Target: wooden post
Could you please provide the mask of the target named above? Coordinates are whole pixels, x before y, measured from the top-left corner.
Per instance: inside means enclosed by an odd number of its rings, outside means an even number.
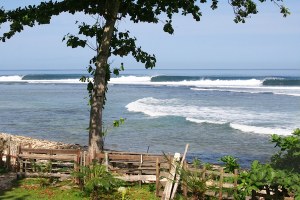
[[[78,150],[76,156],[75,157],[75,161],[74,170],[75,172],[79,172],[80,166],[80,158],[81,160],[80,153],[81,153],[80,150]],[[75,179],[75,183],[78,184],[80,183],[80,180],[77,176]]]
[[[186,180],[182,180],[182,185],[183,195],[186,199],[187,198],[188,190]],[[185,161],[184,162],[183,168],[185,171],[185,173],[188,169],[187,162]]]
[[[107,173],[108,171],[108,166],[109,160],[108,162],[109,157],[108,156],[108,152],[105,152],[105,163]]]
[[[220,169],[220,173],[219,188],[219,200],[222,200],[222,191],[223,183],[224,169],[222,168]]]
[[[156,197],[160,196],[159,195],[160,185],[160,163],[158,157],[156,160]]]
[[[86,166],[86,151],[83,151],[83,166]]]
[[[202,175],[202,179],[205,180],[206,176],[206,166],[204,166],[203,169]]]
[[[142,169],[141,169],[143,161],[143,156],[141,153],[140,158],[140,162],[139,166],[140,170],[139,171],[139,175],[142,175]],[[142,182],[140,179],[139,184],[140,188],[142,186]]]
[[[169,200],[171,198],[171,194],[174,180],[175,180],[176,172],[176,167],[180,159],[180,153],[175,153],[174,156],[171,166],[171,170],[170,170],[168,178],[167,177],[167,182],[163,193],[162,200]]]
[[[206,166],[203,166],[202,173],[202,177],[201,177],[203,182],[206,182]],[[205,193],[203,193],[202,196],[203,200],[205,196]]]
[[[177,191],[178,186],[180,178],[180,172],[181,174],[180,170],[182,170],[183,164],[185,160],[186,155],[188,150],[189,144],[186,144],[185,150],[183,155],[182,158],[179,168],[179,171],[177,175],[176,176],[175,184],[174,185],[171,196],[171,199],[174,199],[175,195]]]
[[[18,148],[17,152],[18,166],[19,172],[23,172],[23,163],[21,158],[19,158],[19,154],[21,154],[21,145],[19,145]]]
[[[11,137],[9,137],[8,141],[8,145],[6,159],[6,168],[9,169],[10,169],[11,165]]]
[[[237,194],[237,189],[238,175],[238,169],[234,169],[234,194]]]

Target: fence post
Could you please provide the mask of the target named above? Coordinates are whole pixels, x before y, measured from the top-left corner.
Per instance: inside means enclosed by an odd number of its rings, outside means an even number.
[[[235,196],[237,193],[237,189],[238,175],[238,169],[234,169],[234,192]]]
[[[5,156],[4,151],[6,150],[5,146],[7,145],[5,145],[6,141],[4,139],[0,138],[0,167],[6,167],[6,163],[4,163],[3,158],[4,154]]]
[[[142,175],[142,168],[141,170],[143,163],[143,156],[141,153],[140,158],[139,169],[140,169],[138,173],[140,174],[138,175]],[[142,185],[142,181],[140,179],[139,183],[139,187],[143,186]]]
[[[107,173],[109,169],[108,167],[109,163],[109,162],[108,158],[109,160],[108,152],[105,152],[105,163]]]
[[[188,190],[186,180],[182,179],[182,185],[183,195],[186,199],[187,197]],[[188,169],[187,163],[188,162],[184,161],[183,169],[186,173]]]
[[[160,165],[159,158],[157,158],[156,161],[156,197],[160,196],[159,195],[160,185]]]
[[[20,157],[19,159],[19,154],[21,154],[22,148],[20,144],[18,147],[18,158],[19,172],[22,173],[23,171],[23,161]]]
[[[86,160],[87,152],[85,150],[83,153],[83,166],[84,166],[88,165],[86,164]]]
[[[11,152],[11,137],[9,137],[8,141],[8,145],[6,146],[8,146],[7,150],[6,161],[6,168],[10,170],[11,164],[11,154],[10,156]]]
[[[206,176],[206,166],[203,166],[202,179],[205,180]]]
[[[79,172],[80,162],[81,157],[80,156],[81,152],[78,148],[76,155],[74,159],[75,163],[74,164],[74,170],[75,172]],[[80,181],[78,177],[75,178],[75,183],[78,184],[79,184]]]
[[[222,167],[220,170],[220,174],[219,189],[219,200],[222,200],[222,194],[223,180],[224,170]]]

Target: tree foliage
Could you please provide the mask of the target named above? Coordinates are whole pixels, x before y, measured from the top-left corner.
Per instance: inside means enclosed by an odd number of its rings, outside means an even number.
[[[111,13],[108,12],[110,4],[110,0],[64,0],[62,1],[48,1],[42,2],[38,5],[29,5],[23,8],[20,7],[13,10],[5,10],[1,7],[0,14],[0,24],[6,23],[6,22],[10,24],[10,30],[4,34],[0,39],[4,42],[9,39],[17,33],[23,31],[26,26],[32,27],[36,25],[46,24],[50,24],[52,16],[56,16],[66,12],[73,14],[81,12],[87,15],[96,15],[107,19]],[[140,0],[136,1],[132,0],[120,0],[120,5],[118,13],[118,21],[126,17],[135,23],[144,22],[157,24],[163,14],[167,16],[163,30],[171,34],[174,32],[172,24],[173,15],[179,13],[185,16],[191,14],[196,21],[200,21],[200,17],[202,16],[201,8],[201,4],[208,2],[205,0],[200,0],[199,2],[195,0],[170,1],[158,0]],[[252,14],[258,14],[257,3],[252,0],[228,0],[229,4],[232,6],[235,16],[234,20],[236,23],[243,22]],[[89,37],[98,36],[96,37],[101,38],[101,27],[88,25],[84,23],[79,26],[79,33]],[[290,12],[284,5],[280,4],[283,0],[269,0],[275,3],[280,9],[280,11],[285,18]],[[212,10],[218,7],[219,0],[211,0],[210,2]],[[114,39],[120,41],[121,38],[117,39],[117,34],[115,34]],[[266,2],[266,0],[259,0],[259,2]],[[85,46],[82,42],[80,46]],[[117,28],[115,31],[118,32]]]
[[[275,147],[279,147],[280,149],[278,153],[272,156],[271,161],[272,159],[272,165],[274,168],[287,170],[295,172],[300,173],[300,129],[298,128],[293,132],[291,136],[284,137],[276,135],[272,135],[272,142],[275,143]]]

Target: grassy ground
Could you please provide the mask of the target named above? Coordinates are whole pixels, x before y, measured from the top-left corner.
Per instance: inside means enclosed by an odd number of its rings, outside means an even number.
[[[84,195],[77,186],[73,184],[69,181],[65,182],[52,182],[46,179],[37,178],[33,179],[26,178],[26,179],[19,180],[14,183],[14,187],[9,190],[5,191],[0,191],[0,199],[3,200],[65,200],[87,200],[91,198],[85,196]],[[160,198],[156,198],[152,186],[144,185],[140,187],[136,185],[126,187],[127,192],[124,200],[157,200]],[[109,194],[101,194],[100,199],[109,200],[115,200],[122,199],[122,195],[116,191]]]

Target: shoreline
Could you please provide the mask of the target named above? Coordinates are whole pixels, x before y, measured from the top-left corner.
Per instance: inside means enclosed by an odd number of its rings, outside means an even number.
[[[35,149],[39,148],[54,149],[84,149],[86,148],[78,144],[71,144],[42,139],[38,139],[30,137],[18,135],[8,134],[10,133],[4,133],[0,132],[0,139],[7,141],[11,140],[10,141],[22,146],[23,147],[30,147]]]

